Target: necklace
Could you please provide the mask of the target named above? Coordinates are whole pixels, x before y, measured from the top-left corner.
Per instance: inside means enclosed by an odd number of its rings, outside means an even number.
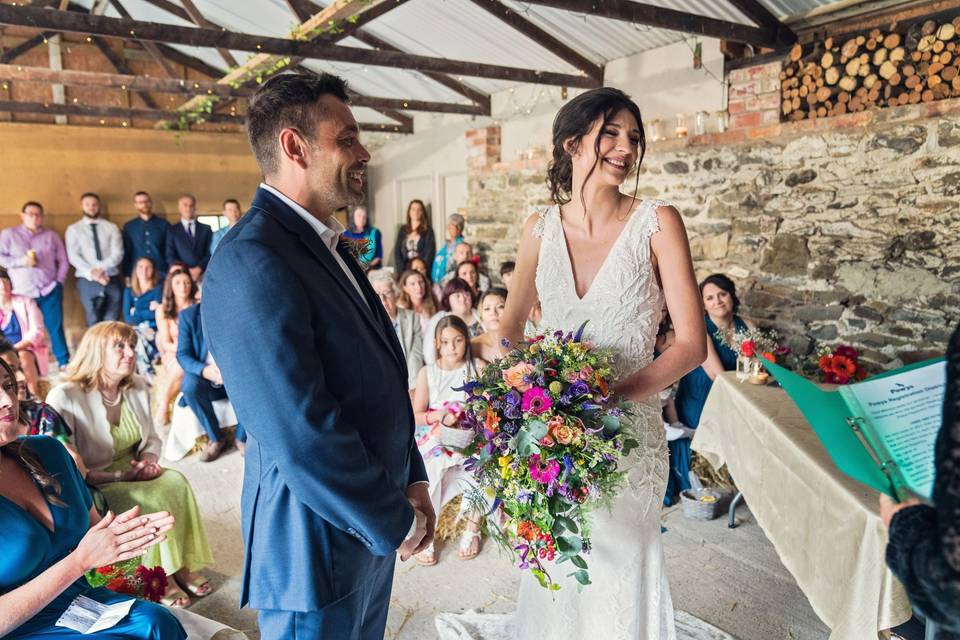
[[[115,407],[121,403],[122,397],[121,393],[118,390],[116,397],[112,400],[108,400],[107,396],[101,391],[102,400],[104,405],[108,407]]]

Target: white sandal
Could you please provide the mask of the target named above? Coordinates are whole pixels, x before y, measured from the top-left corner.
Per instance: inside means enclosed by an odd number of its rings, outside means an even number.
[[[423,566],[431,566],[436,565],[438,561],[435,549],[433,544],[430,545],[414,556],[417,563]]]
[[[461,537],[459,545],[458,554],[459,559],[464,561],[472,559],[479,555],[481,547],[480,548],[479,540],[483,538],[480,530],[472,531],[465,529]],[[477,550],[471,554],[469,552],[474,539],[478,540]]]

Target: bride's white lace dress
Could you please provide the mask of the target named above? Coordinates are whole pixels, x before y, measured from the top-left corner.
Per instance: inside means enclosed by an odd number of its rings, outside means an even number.
[[[550,567],[551,578],[562,584],[559,591],[544,590],[527,571],[522,578],[516,613],[509,616],[474,612],[438,615],[437,624],[441,639],[526,640],[674,640],[676,636],[674,614],[661,543],[660,513],[669,470],[668,453],[659,400],[654,397],[633,404],[633,425],[640,444],[627,461],[629,485],[616,498],[610,511],[602,509],[592,513],[591,535],[592,551],[586,557],[592,584],[578,592],[576,580],[566,577],[569,565]],[[543,328],[574,330],[587,320],[584,337],[599,346],[615,350],[618,378],[626,377],[650,364],[664,300],[651,263],[650,237],[659,230],[656,210],[666,202],[651,200],[641,202],[634,210],[583,298],[577,297],[571,264],[557,205],[542,210],[534,232],[541,240],[536,286],[543,310]]]
[[[550,573],[563,587],[557,592],[548,592],[527,575],[522,579],[516,618],[517,637],[525,640],[598,638],[624,640],[671,640],[675,637],[673,609],[661,543],[660,511],[668,477],[668,452],[658,400],[654,397],[634,404],[634,426],[640,445],[627,460],[629,484],[615,500],[611,511],[599,510],[592,515],[592,550],[587,559],[592,584],[578,593],[575,581],[560,566]],[[650,364],[664,301],[651,261],[650,237],[659,230],[656,209],[668,203],[645,199],[634,210],[583,298],[578,297],[558,205],[542,210],[534,234],[541,238],[536,284],[542,307],[544,327],[573,330],[586,321],[585,338],[616,353],[617,378],[626,377]]]

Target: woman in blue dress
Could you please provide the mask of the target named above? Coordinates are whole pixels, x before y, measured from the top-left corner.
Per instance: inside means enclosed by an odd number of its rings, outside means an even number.
[[[174,526],[173,518],[164,512],[140,516],[138,506],[118,516],[108,512],[102,519],[92,507],[92,499],[70,455],[59,441],[47,436],[19,437],[25,429],[20,421],[14,372],[0,359],[0,533],[0,637],[11,639],[74,639],[89,637],[55,623],[79,594],[107,604],[125,601],[130,597],[88,585],[83,575],[89,570],[142,555],[145,549],[163,540],[164,534]],[[160,605],[136,600],[127,616],[113,627],[96,633],[93,637],[109,640],[183,640],[187,635],[175,617]]]
[[[736,369],[737,354],[723,343],[716,334],[721,333],[731,336],[735,332],[745,331],[753,326],[737,314],[740,304],[734,281],[722,274],[713,274],[704,279],[699,286],[705,311],[705,321],[707,333],[710,339],[707,343],[708,355],[704,363],[680,379],[677,390],[675,404],[680,422],[693,429],[697,429],[702,411],[714,379],[722,372]],[[691,466],[690,438],[681,438],[669,442],[670,468],[665,504],[674,504],[682,491],[690,488],[689,473]]]
[[[159,355],[156,340],[157,332],[156,309],[162,306],[163,283],[159,277],[153,260],[143,255],[136,262],[129,286],[125,290],[123,296],[123,312],[125,322],[134,327],[139,337],[137,352],[137,371],[151,382],[155,373],[154,363]]]

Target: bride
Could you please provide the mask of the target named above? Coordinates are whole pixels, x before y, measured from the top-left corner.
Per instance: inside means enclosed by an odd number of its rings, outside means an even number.
[[[539,297],[545,328],[574,330],[586,320],[585,339],[617,353],[617,393],[633,402],[633,425],[641,446],[627,459],[628,483],[609,510],[601,509],[592,514],[592,552],[586,557],[592,583],[580,592],[561,566],[551,573],[563,588],[554,593],[542,588],[528,572],[523,576],[514,624],[516,636],[526,640],[599,638],[648,640],[675,639],[672,603],[664,566],[659,515],[668,475],[667,448],[657,393],[703,362],[706,356],[706,333],[685,230],[679,211],[662,201],[638,200],[619,191],[627,176],[637,169],[646,149],[639,107],[619,89],[599,88],[577,96],[561,108],[553,123],[553,156],[546,178],[555,204],[530,216],[524,224],[513,281],[501,324],[509,342],[518,343],[531,308]],[[654,361],[653,350],[664,303],[675,325],[676,342]]]

